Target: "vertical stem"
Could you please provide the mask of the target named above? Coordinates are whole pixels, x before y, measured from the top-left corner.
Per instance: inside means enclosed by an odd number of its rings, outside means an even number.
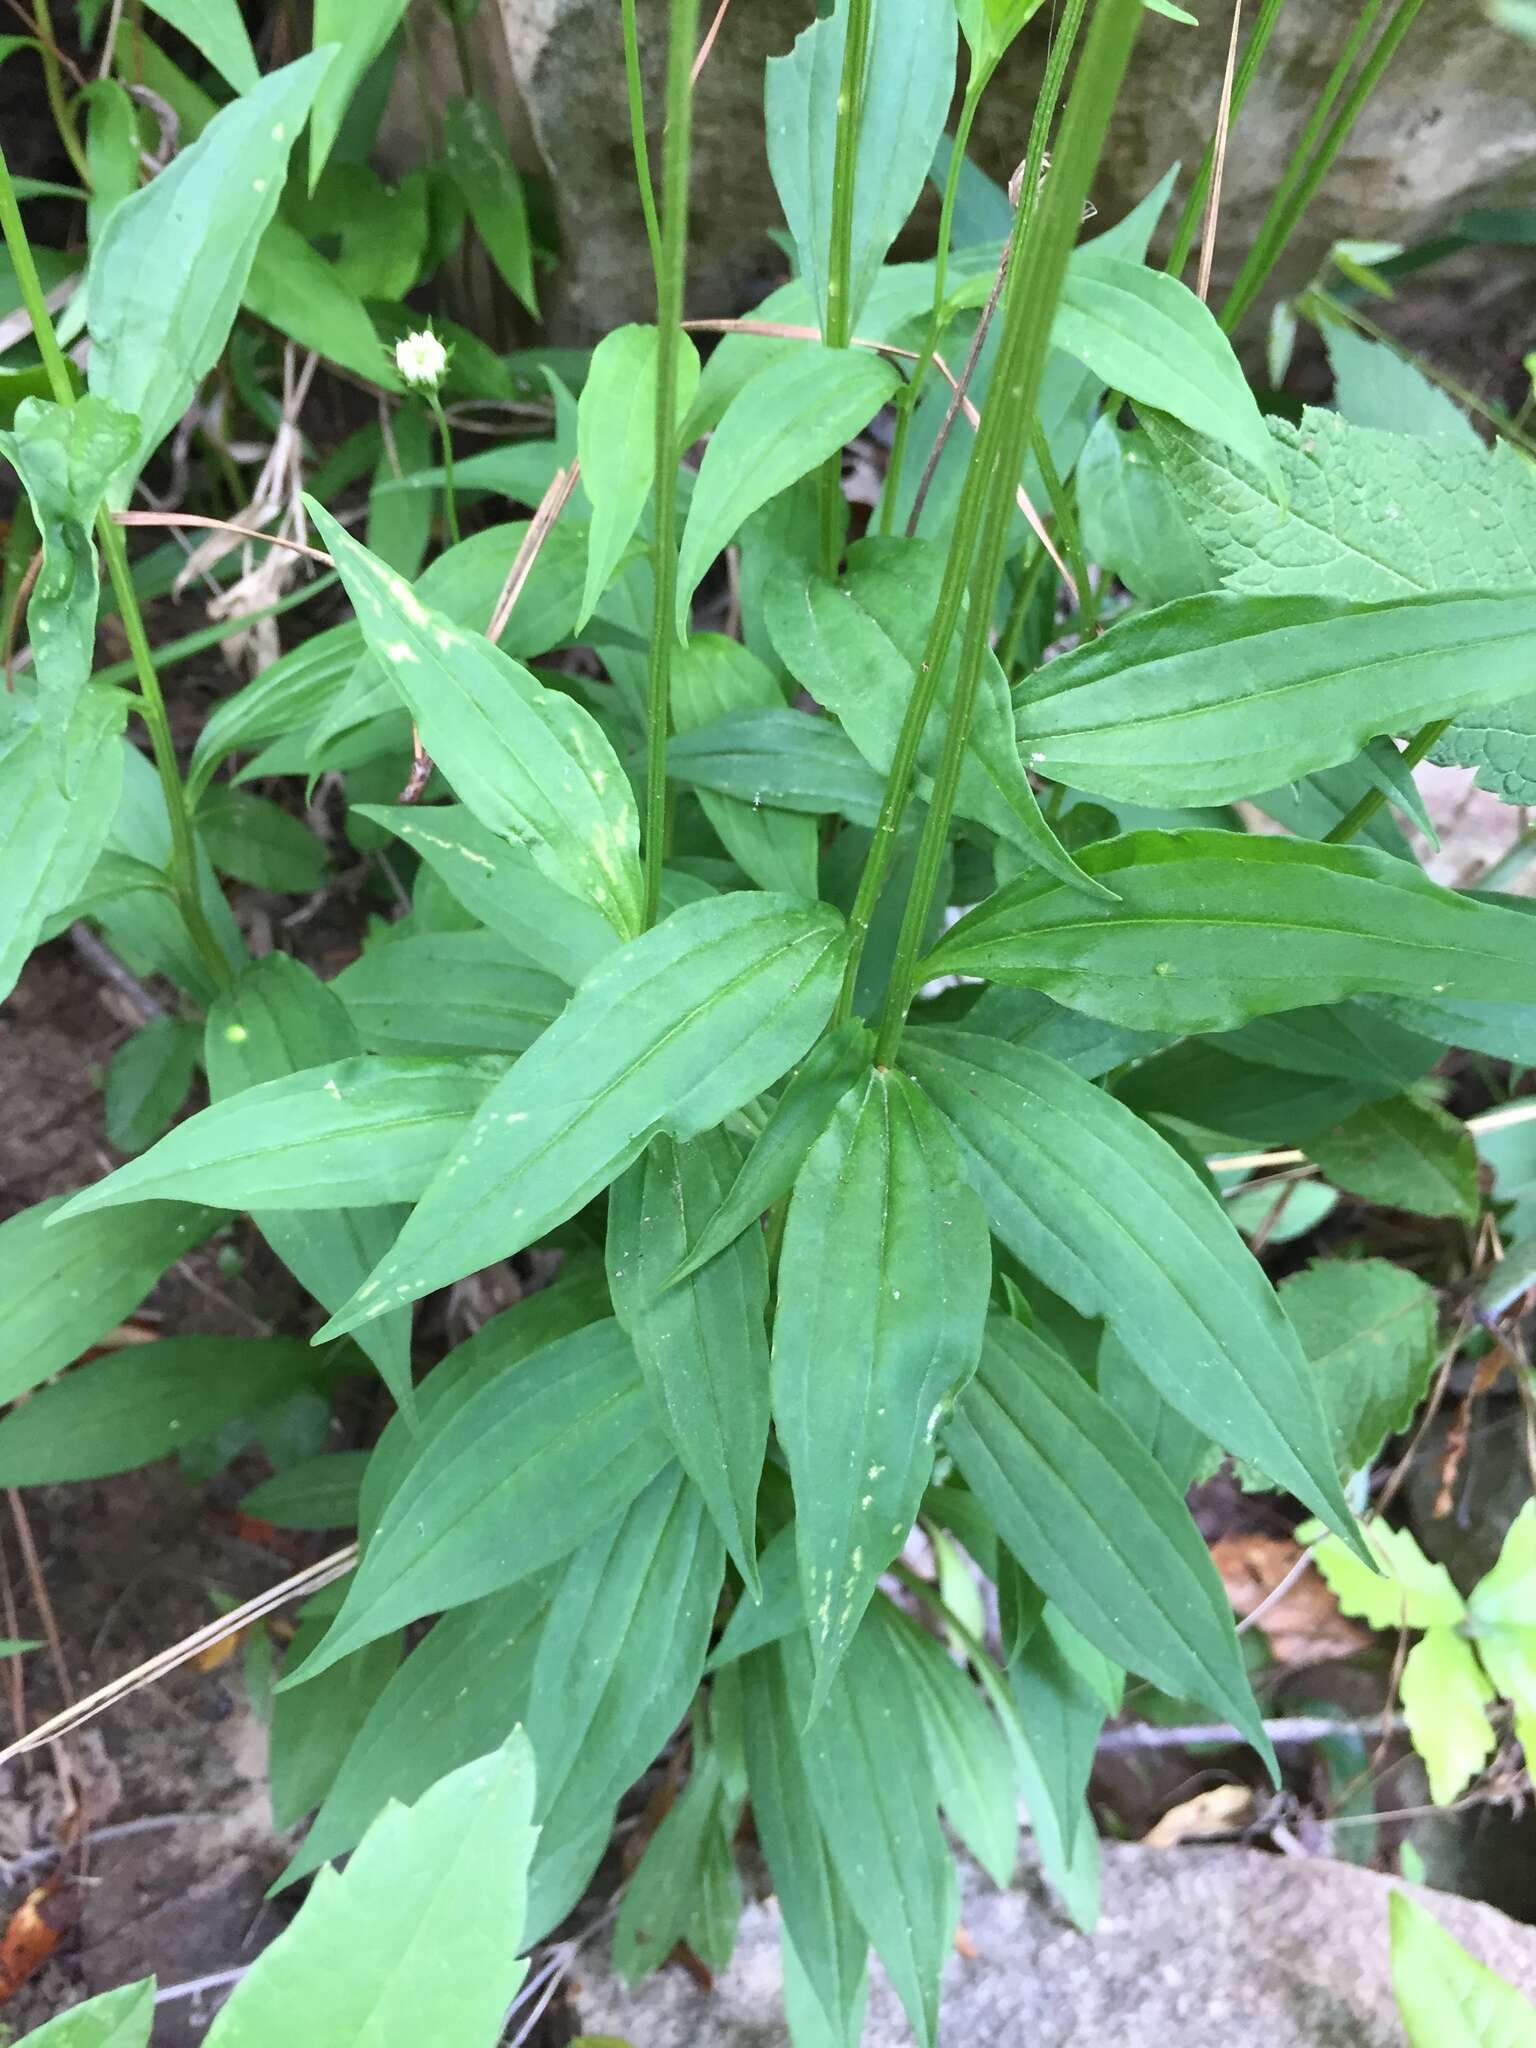
[[[1171,275],[1180,276],[1187,261],[1201,220],[1214,169],[1216,144],[1214,135],[1206,149],[1179,220],[1165,270]],[[1286,1],[1265,0],[1243,51],[1233,85],[1228,120],[1229,129],[1235,126]]]
[[[667,814],[666,762],[677,569],[677,377],[686,270],[692,103],[691,69],[697,34],[699,0],[671,0],[663,155],[663,209],[657,269],[658,338],[656,362],[655,489],[653,552],[654,610],[651,635],[647,699],[647,741],[644,845],[644,925],[654,925],[659,909]]]
[[[73,404],[74,392],[65,359],[57,341],[16,198],[4,151],[0,148],[0,228],[16,274],[23,305],[27,311],[47,376],[56,401],[64,406]]]
[[[643,84],[640,69],[636,12],[636,0],[622,0],[622,20],[631,139],[637,183],[654,271],[659,275],[662,261],[661,233],[657,216],[646,132]]]
[[[903,718],[876,825],[849,919],[851,946],[842,988],[832,1019],[834,1025],[850,1016],[859,968],[873,915],[888,876],[924,733],[965,598],[970,565],[982,519],[987,482],[992,475],[1004,409],[989,402],[975,437],[966,482],[960,495],[936,611]],[[1051,122],[1072,47],[1087,8],[1087,0],[1067,0],[1032,123],[1026,172],[1007,259],[1010,268],[1017,261],[1023,235],[1036,214],[1039,171]],[[1059,288],[1059,279],[1045,317],[1045,333]],[[1069,246],[1078,225],[1074,218],[1068,237]],[[994,375],[997,392],[1007,387]],[[1120,5],[1122,0],[1104,0],[1105,5]]]
[[[852,246],[857,177],[857,160],[872,0],[848,0],[848,15],[838,102],[824,332],[827,347],[847,348],[852,334]],[[824,575],[835,576],[841,549],[843,518],[841,453],[829,457],[821,476],[821,564]]]
[[[69,116],[57,53],[58,46],[47,0],[34,0],[34,14],[37,25],[46,96],[60,141],[83,184],[90,190],[92,183],[89,164]]]
[[[1090,575],[1072,492],[1062,478],[1052,455],[1047,437],[1036,417],[1030,424],[1030,447],[1041,474],[1078,595],[1078,606],[1082,635],[1092,638],[1098,631],[1098,597]]]
[[[1016,480],[1022,466],[1049,346],[1052,319],[1087,195],[1140,20],[1142,0],[1099,0],[1063,123],[1061,150],[1040,202],[1033,210],[1022,249],[1015,247],[999,351],[985,419],[999,422],[986,470],[968,481],[985,486],[986,505],[965,633],[946,734],[919,846],[877,1038],[875,1061],[885,1064],[894,1059],[915,985],[918,959],[944,860],[998,588],[1007,554]]]
[[[941,337],[955,206],[969,139],[987,76],[972,71],[957,127],[943,195],[935,261],[935,282],[930,321],[918,362],[901,394],[891,455],[881,496],[880,532],[887,535],[891,533],[913,416]]]
[[[448,422],[436,389],[428,389],[426,396],[438,428],[444,475],[444,495],[446,524],[451,545],[458,546],[461,536],[457,510],[454,477],[452,440]]]

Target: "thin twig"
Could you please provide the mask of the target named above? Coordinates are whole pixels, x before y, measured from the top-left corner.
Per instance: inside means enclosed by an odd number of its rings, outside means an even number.
[[[570,498],[580,475],[580,461],[573,461],[568,468],[557,471],[535,512],[511,566],[486,630],[486,637],[494,643],[499,640],[519,599],[546,540]]]
[[[218,1818],[215,1814],[195,1812],[146,1816],[92,1830],[90,1839],[93,1848],[110,1842],[192,1825],[203,1825]],[[11,1858],[0,1858],[0,1864],[15,1878],[46,1867],[69,1851],[69,1845],[52,1844]]]
[[[166,1015],[165,1009],[135,975],[81,922],[77,921],[70,928],[71,943],[77,955],[128,999],[144,1022]]]
[[[1147,1723],[1136,1723],[1102,1733],[1096,1746],[1099,1753],[1246,1743],[1249,1738],[1232,1724],[1222,1723],[1169,1726]],[[1318,1714],[1265,1720],[1263,1730],[1275,1746],[1297,1746],[1323,1741],[1341,1735],[1376,1734],[1382,1725],[1379,1715],[1356,1721]],[[1394,1723],[1399,1732],[1407,1723],[1398,1716]]]
[[[0,1751],[0,1766],[25,1752],[60,1739],[140,1689],[155,1682],[207,1650],[278,1609],[323,1588],[353,1570],[360,1550],[353,1542],[221,1616],[107,1684]]]
[[[159,1989],[154,1994],[153,2003],[156,2007],[194,1997],[203,1993],[230,1987],[246,1976],[256,1966],[253,1962]]]
[[[940,461],[966,397],[1005,287],[1012,244],[1005,241],[994,281],[972,341],[958,381],[952,380],[952,398],[924,466],[914,498],[906,529],[909,538],[915,536]]]
[[[1198,272],[1197,295],[1204,304],[1208,300],[1217,235],[1242,13],[1242,0],[1234,0],[1231,36],[1214,139],[1212,178],[1208,194]]]
[[[41,569],[44,551],[39,547],[34,553],[17,589],[6,623],[4,650],[5,689],[7,694],[14,693],[15,681],[14,674],[17,632],[24,611]]]
[[[1309,1163],[1306,1154],[1300,1150],[1288,1149],[1207,1157],[1206,1165],[1214,1173],[1275,1168]],[[1536,1098],[1530,1098],[1466,1119],[1465,1128],[1474,1135],[1516,1126],[1536,1119]]]
[[[33,1603],[40,1621],[61,1699],[65,1702],[66,1712],[74,1707],[75,1692],[54,1610],[49,1596],[31,1526],[18,1489],[6,1488],[9,1508],[25,1567]],[[83,1802],[77,1786],[74,1759],[61,1742],[51,1754],[65,1800],[83,1817]],[[16,1737],[18,1746],[32,1741],[28,1734]]]
[[[302,542],[255,528],[208,516],[186,513],[139,512],[126,510],[111,514],[116,524],[127,527],[200,528],[227,533],[240,538],[264,542],[271,546],[302,555],[328,567],[336,566],[328,553]]]
[[[112,0],[111,8],[97,74],[98,80],[105,80],[110,74],[125,0]]]
[[[731,0],[720,0],[720,4],[696,56],[690,78],[690,85],[695,86],[709,58],[730,7]]]
[[[1290,1591],[1313,1563],[1314,1549],[1309,1547],[1299,1556],[1277,1584],[1269,1590],[1249,1613],[1238,1620],[1235,1632],[1240,1635],[1257,1626],[1263,1617]]]

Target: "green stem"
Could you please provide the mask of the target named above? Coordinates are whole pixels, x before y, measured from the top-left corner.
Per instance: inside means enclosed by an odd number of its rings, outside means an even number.
[[[1091,580],[1072,492],[1063,481],[1050,450],[1048,439],[1036,418],[1030,425],[1030,447],[1042,479],[1077,591],[1082,635],[1090,638],[1098,632],[1098,612],[1097,593]]]
[[[1348,842],[1367,824],[1371,821],[1387,801],[1386,793],[1381,788],[1371,787],[1339,823],[1324,835],[1323,844],[1342,844]],[[1428,723],[1408,742],[1400,757],[1404,766],[1410,770],[1420,763],[1452,722],[1449,717]]]
[[[905,711],[872,840],[849,917],[850,947],[842,988],[832,1018],[833,1026],[851,1015],[858,974],[873,915],[889,875],[921,745],[943,668],[964,604],[971,560],[980,530],[986,486],[994,467],[1004,409],[988,404],[974,440],[966,482],[960,494],[935,615]],[[1039,169],[1069,55],[1088,5],[1086,0],[1069,0],[1053,47],[1031,130],[1029,160],[1008,257],[1010,269],[1017,261],[1022,239],[1036,211]],[[994,389],[1006,389],[994,373]]]
[[[1018,576],[1011,606],[997,649],[998,659],[1011,686],[1015,679],[1019,647],[1032,603],[1049,562],[1045,549],[1037,545],[1027,567]]]
[[[637,183],[654,272],[659,275],[662,262],[662,241],[655,200],[646,131],[643,83],[641,77],[635,0],[622,0],[622,20],[631,139]]]
[[[942,201],[935,261],[935,282],[929,325],[915,369],[900,396],[896,428],[881,501],[880,532],[887,536],[891,532],[915,409],[942,336],[954,213],[972,127],[989,74],[971,73],[957,126]]]
[[[653,550],[654,609],[649,653],[644,846],[644,925],[654,925],[659,911],[667,828],[666,748],[669,728],[672,649],[676,630],[678,422],[677,385],[686,273],[692,104],[691,70],[697,35],[699,0],[671,0],[663,155],[663,216],[656,275],[658,340],[656,361],[655,488]]]
[[[948,725],[919,846],[877,1038],[876,1063],[889,1064],[896,1055],[917,979],[918,962],[940,875],[969,742],[969,730],[1009,543],[1016,481],[1021,471],[1049,347],[1052,321],[1087,195],[1141,18],[1141,0],[1099,0],[1063,121],[1061,150],[1039,203],[1033,207],[1023,249],[1015,248],[1004,311],[1004,322],[985,420],[999,421],[986,472],[971,471],[967,491],[985,483],[986,507]]]
[[[828,348],[847,348],[852,335],[852,247],[857,175],[857,158],[873,0],[849,0],[838,104],[826,296],[824,340]],[[835,576],[841,554],[844,524],[841,452],[830,457],[821,471],[821,567],[827,577]]]
[[[458,546],[461,536],[456,501],[452,439],[448,422],[436,390],[428,390],[425,395],[438,427],[444,475],[444,502],[447,528],[451,545]]]
[[[1260,230],[1260,234],[1222,310],[1221,325],[1230,333],[1252,304],[1282,255],[1422,5],[1424,0],[1401,0],[1341,107],[1307,161],[1302,161],[1313,135],[1331,106],[1382,0],[1367,0],[1358,28],[1334,72]]]
[[[34,15],[38,29],[39,51],[44,71],[45,89],[51,113],[62,145],[87,191],[93,184],[88,160],[71,120],[56,52],[58,46],[47,0],[35,0]]]
[[[0,227],[16,276],[21,299],[29,316],[40,355],[57,403],[72,406],[75,394],[64,355],[59,347],[16,198],[3,148],[0,148]]]
[[[164,700],[132,580],[121,530],[104,508],[96,521],[97,540],[107,566],[127,638],[140,693],[139,711],[148,729],[171,831],[171,877],[184,922],[217,988],[226,988],[233,980],[230,966],[212,931],[203,908],[192,828]]]
[[[1476,885],[1483,890],[1501,890],[1507,888],[1524,874],[1536,859],[1536,826],[1528,826],[1500,859],[1483,874]]]
[[[1165,267],[1169,275],[1178,276],[1182,273],[1200,226],[1214,168],[1216,138],[1212,134],[1184,205]],[[1234,79],[1229,114],[1229,133],[1235,127],[1286,0],[1264,0],[1259,15],[1241,55]]]

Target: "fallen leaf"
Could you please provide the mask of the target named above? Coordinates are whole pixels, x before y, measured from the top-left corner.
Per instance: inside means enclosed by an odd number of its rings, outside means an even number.
[[[0,2004],[10,1999],[52,1955],[65,1935],[77,1924],[82,1909],[78,1885],[58,1872],[31,1891],[13,1912],[0,1938]]]
[[[1285,1665],[1306,1665],[1353,1654],[1370,1642],[1369,1632],[1344,1616],[1332,1591],[1317,1571],[1309,1566],[1255,1624],[1267,1639],[1276,1662]],[[1234,1613],[1241,1619],[1254,1612],[1300,1562],[1304,1552],[1294,1541],[1250,1532],[1219,1538],[1210,1549]]]
[[[1160,1819],[1142,1840],[1145,1847],[1168,1848],[1190,1840],[1231,1832],[1246,1825],[1253,1818],[1254,1802],[1251,1788],[1240,1784],[1221,1784],[1208,1789],[1174,1807]]]
[[[953,1944],[955,1951],[966,1960],[976,1960],[979,1953],[973,1939],[963,1924],[956,1927]]]
[[[219,1639],[198,1654],[194,1660],[194,1668],[201,1673],[207,1674],[220,1669],[231,1661],[242,1644],[247,1633],[247,1629],[241,1628]]]

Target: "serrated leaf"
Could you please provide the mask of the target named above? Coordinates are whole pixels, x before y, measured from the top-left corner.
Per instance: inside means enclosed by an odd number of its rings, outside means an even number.
[[[578,632],[591,617],[639,525],[655,476],[658,330],[653,326],[629,325],[611,330],[595,348],[578,404],[578,445],[582,485],[592,509],[585,583],[577,625]],[[680,335],[676,374],[676,419],[685,419],[697,391],[700,371],[698,353],[689,335]]]
[[[1281,1284],[1280,1301],[1299,1336],[1313,1371],[1341,1477],[1353,1475],[1370,1463],[1387,1437],[1405,1431],[1424,1394],[1435,1362],[1436,1302],[1434,1291],[1414,1275],[1381,1259],[1317,1260]]]
[[[151,1977],[92,1998],[72,2007],[24,2037],[26,2048],[148,2048],[155,2007],[155,1980]]]
[[[944,575],[944,554],[925,540],[871,539],[850,550],[847,577],[837,581],[792,564],[768,587],[765,618],[778,656],[806,692],[836,715],[870,765],[884,777],[892,767],[907,701],[914,687]],[[1045,821],[1020,758],[1004,672],[989,648],[985,656],[958,793],[958,812],[995,832],[1031,862],[1074,885],[1096,893]],[[956,643],[940,674],[936,704],[919,750],[917,788],[929,796],[949,720],[961,651]]]
[[[427,1191],[387,1259],[329,1327],[330,1335],[533,1243],[608,1185],[659,1132],[683,1141],[712,1127],[778,1078],[813,1043],[835,1000],[847,937],[837,914],[780,896],[735,894],[689,904],[594,969],[564,1012],[490,1094],[465,1139]]]
[[[1356,1109],[1345,1121],[1307,1139],[1306,1152],[1330,1182],[1370,1201],[1430,1216],[1452,1216],[1467,1224],[1475,1223],[1480,1207],[1476,1148],[1464,1125],[1445,1110],[1411,1095],[1400,1095]]]
[[[1198,1176],[1151,1128],[1100,1090],[1044,1056],[966,1034],[924,1030],[908,1033],[904,1057],[958,1133],[993,1231],[1014,1255],[1083,1316],[1103,1316],[1165,1398],[1230,1452],[1253,1457],[1281,1485],[1318,1504],[1335,1528],[1352,1526],[1332,1466],[1326,1429],[1300,1346],[1268,1282]]]
[[[1528,1501],[1519,1509],[1505,1536],[1498,1560],[1469,1595],[1468,1609],[1481,1630],[1536,1627],[1536,1503]]]
[[[225,1207],[318,1209],[408,1201],[420,1194],[490,1088],[495,1070],[466,1061],[404,1059],[366,1055],[333,1062],[242,1090],[181,1123],[147,1153],[73,1198],[64,1215],[69,1218],[121,1203],[174,1198],[214,1201]]]
[[[892,366],[868,350],[811,347],[774,361],[756,375],[730,404],[710,439],[697,477],[680,546],[676,622],[678,639],[686,644],[693,596],[707,569],[756,510],[835,454],[890,400],[900,380]]]
[[[933,1464],[935,1433],[977,1365],[991,1277],[990,1248],[985,1218],[952,1134],[918,1087],[897,1073],[876,1068],[840,1102],[797,1175],[784,1234],[773,1345],[773,1414],[794,1486],[800,1579],[816,1672],[812,1711],[819,1711],[883,1573],[909,1533]],[[838,1248],[863,1246],[861,1257],[849,1260]]]
[[[116,1050],[108,1070],[105,1092],[105,1116],[108,1138],[117,1150],[127,1153],[142,1152],[166,1130],[180,1108],[192,1083],[200,1047],[200,1034],[195,1026],[170,1014],[153,1018]]]
[[[1327,319],[1321,329],[1335,378],[1335,406],[1347,419],[1360,427],[1386,429],[1432,440],[1449,437],[1456,445],[1470,446],[1477,442],[1476,430],[1452,399],[1396,348],[1363,336],[1340,319]]]
[[[1149,804],[1221,803],[1348,762],[1377,734],[1410,731],[1479,702],[1498,703],[1529,682],[1524,653],[1536,622],[1536,592],[1507,590],[1485,594],[1429,594],[1347,606],[1331,598],[1208,594],[1140,613],[1053,662],[1026,683],[1017,705],[1019,744],[1031,765],[1050,777],[1112,800]]]
[[[793,1637],[781,1645],[791,1712],[803,1728],[798,1741],[812,1800],[830,1858],[840,1874],[855,1913],[883,1962],[919,2042],[930,2048],[937,2035],[939,1975],[956,1926],[958,1899],[953,1861],[937,1821],[937,1792],[917,1703],[911,1696],[907,1672],[887,1631],[871,1624],[859,1630],[826,1699],[807,1727],[814,1681],[805,1640]]]
[[[1378,1521],[1365,1526],[1363,1533],[1377,1569],[1371,1570],[1332,1537],[1324,1536],[1311,1524],[1298,1531],[1299,1540],[1315,1542],[1313,1559],[1344,1611],[1376,1629],[1454,1629],[1463,1619],[1467,1609],[1444,1567],[1427,1559],[1409,1531],[1393,1528]]]
[[[668,750],[668,775],[675,781],[702,791],[713,791],[744,804],[817,814],[840,812],[854,823],[873,826],[880,810],[883,782],[837,725],[787,707],[731,712],[679,737]]]
[[[10,1401],[59,1372],[139,1306],[164,1270],[205,1240],[223,1219],[223,1212],[180,1202],[149,1203],[131,1210],[112,1210],[50,1226],[68,1198],[63,1195],[21,1211],[0,1224],[0,1314],[8,1336],[0,1375],[0,1400]]]
[[[1056,1351],[1021,1325],[994,1316],[989,1325],[980,1370],[945,1429],[945,1443],[1013,1555],[1063,1613],[1103,1654],[1174,1694],[1206,1701],[1241,1729],[1268,1762],[1273,1758],[1247,1678],[1221,1581],[1178,1493],[1128,1428]]]
[[[0,453],[14,468],[26,492],[41,538],[42,562],[27,608],[39,707],[56,776],[67,790],[70,724],[94,662],[99,573],[91,529],[112,477],[135,449],[139,423],[113,403],[87,395],[68,407],[33,397],[17,406],[12,431],[0,433]]]
[[[463,906],[504,940],[529,964],[558,975],[572,988],[619,942],[613,927],[597,908],[556,885],[538,866],[527,848],[501,839],[461,804],[420,807],[357,805],[358,814],[385,826],[423,859]]]
[[[388,1499],[330,1635],[289,1683],[311,1677],[354,1648],[427,1613],[466,1603],[532,1576],[568,1554],[655,1479],[670,1456],[632,1350],[616,1323],[606,1320],[548,1346],[516,1372],[499,1376],[449,1413],[424,1413],[412,1461]]]
[[[534,1751],[520,1729],[499,1750],[457,1770],[429,1789],[414,1808],[388,1806],[371,1828],[341,1876],[329,1869],[316,1881],[298,1915],[239,1982],[207,2037],[211,2048],[277,2048],[300,2037],[401,2048],[430,2039],[443,2048],[481,2048],[499,2026],[528,1966],[517,1954],[523,1940],[529,1867],[539,1833],[532,1823],[535,1792]]]
[[[386,663],[416,722],[424,745],[480,820],[502,836],[526,845],[551,880],[595,905],[622,936],[633,936],[641,927],[637,815],[630,785],[597,721],[570,697],[542,687],[529,672],[489,642],[422,604],[411,585],[373,557],[312,500],[310,508],[334,556],[371,648]]]
[[[115,503],[125,501],[133,474],[190,406],[198,382],[217,361],[233,325],[257,245],[277,206],[290,157],[333,52],[319,49],[269,74],[214,117],[196,140],[176,154],[167,168],[114,209],[91,253],[86,281],[91,341],[89,390],[139,418],[140,432],[133,456],[120,466],[110,492]]]
[[[853,164],[847,319],[853,332],[887,252],[917,203],[948,113],[955,75],[956,23],[952,0],[874,0],[869,23]],[[847,1],[802,32],[789,53],[768,61],[765,92],[768,155],[772,176],[813,299],[815,324],[828,328],[837,133],[849,14]]]
[[[1105,384],[1141,404],[1172,415],[1245,457],[1268,475],[1278,491],[1281,479],[1266,426],[1229,341],[1206,306],[1177,278],[1119,256],[1080,250],[1068,269],[1052,327],[1053,343],[1085,364]]]
[[[370,1051],[428,1056],[454,1052],[512,1054],[525,1053],[565,1006],[569,991],[557,976],[526,965],[500,935],[486,931],[410,933],[377,942],[329,985],[344,1004],[362,1042]]]
[[[255,1415],[274,1401],[313,1382],[322,1368],[313,1351],[299,1340],[187,1336],[134,1346],[97,1360],[36,1393],[0,1421],[0,1485],[29,1486],[96,1478],[132,1469],[214,1436],[235,1419]]]
[[[1411,2048],[1536,2048],[1536,2010],[1520,1992],[1481,1964],[1439,1927],[1430,1913],[1400,1890],[1393,1889],[1390,1901],[1392,1983]]]
[[[1368,993],[1523,1002],[1536,998],[1536,933],[1523,915],[1440,888],[1407,863],[1370,850],[1224,832],[1139,831],[1084,849],[1081,864],[1120,892],[1117,902],[1092,901],[1044,876],[1028,875],[1013,881],[951,928],[924,962],[923,974],[972,974],[1031,987],[1112,1022],[1173,1033],[1229,1029],[1263,1014]]]
[[[1429,1629],[1407,1654],[1398,1690],[1410,1737],[1427,1770],[1431,1801],[1440,1806],[1454,1801],[1497,1748],[1497,1737],[1485,1709],[1496,1693],[1468,1642],[1446,1626]]]
[[[672,1277],[703,1220],[715,1211],[741,1168],[742,1148],[718,1128],[681,1144],[660,1135],[614,1185],[608,1198],[607,1273],[615,1314],[631,1340],[664,1429],[684,1469],[698,1487],[754,1599],[760,1597],[755,1540],[756,1504],[769,1431],[768,1253],[761,1231],[746,1231],[687,1278],[673,1284]]]
[[[702,788],[699,801],[726,849],[758,886],[815,899],[817,892],[818,831],[814,819]],[[708,726],[733,712],[783,708],[783,694],[773,672],[743,645],[717,634],[699,633],[672,660],[672,707],[675,726],[680,735]]]

